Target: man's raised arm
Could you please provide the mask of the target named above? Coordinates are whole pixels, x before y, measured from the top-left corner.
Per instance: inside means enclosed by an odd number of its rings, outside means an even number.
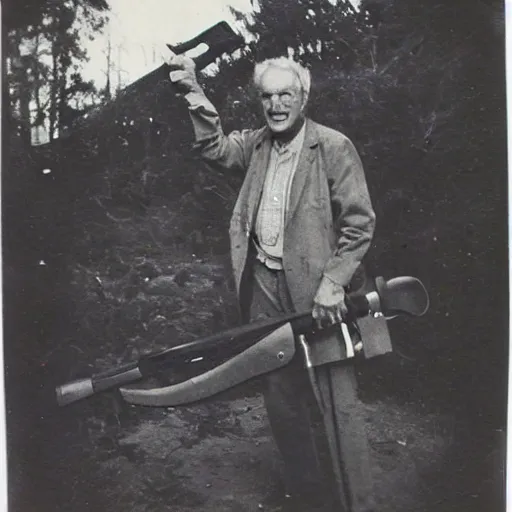
[[[172,70],[169,75],[171,80],[185,96],[189,106],[189,111],[195,134],[195,141],[194,148],[198,150],[203,158],[210,163],[225,169],[243,171],[247,169],[250,160],[251,136],[254,132],[247,130],[241,132],[234,131],[228,135],[224,134],[218,112],[206,96],[197,80],[194,60],[182,55],[174,55],[167,61]]]

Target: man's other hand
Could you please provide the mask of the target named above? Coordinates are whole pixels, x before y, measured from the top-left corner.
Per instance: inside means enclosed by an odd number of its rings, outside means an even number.
[[[197,80],[195,62],[190,58],[184,55],[178,55],[174,54],[165,60],[171,69],[169,76],[170,80],[178,87],[180,91],[184,93],[195,92],[203,92]]]
[[[345,292],[344,287],[332,281],[324,276],[314,299],[314,305],[312,315],[320,329],[324,321],[329,325],[336,323],[341,323],[347,312],[347,307],[345,303]]]

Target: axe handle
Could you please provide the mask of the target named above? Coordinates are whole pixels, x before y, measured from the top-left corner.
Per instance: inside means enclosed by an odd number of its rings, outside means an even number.
[[[169,67],[167,64],[162,64],[162,65],[145,75],[130,84],[123,89],[122,94],[126,94],[131,92],[141,87],[142,84],[147,83],[153,82],[157,83],[164,80],[168,79]]]
[[[173,85],[169,78],[169,75],[171,68],[166,62],[160,66],[127,86],[123,91],[123,93],[129,93],[135,89],[140,88],[143,83],[157,83],[167,81],[171,87]],[[196,64],[196,69],[200,71],[213,62],[216,58],[212,57],[211,52],[206,52],[193,59]]]
[[[296,335],[310,331],[315,327],[312,318],[312,310],[303,312],[294,313],[237,327],[197,340],[170,348],[144,357],[145,362],[151,364],[157,364],[170,361],[178,357],[177,361],[182,362],[186,359],[202,354],[206,350],[220,350],[233,345],[238,339],[243,342],[250,343],[286,323],[290,322]],[[367,298],[363,295],[353,293],[347,296],[347,303],[351,317],[356,318],[367,316],[370,308]]]
[[[169,78],[169,73],[171,70],[170,66],[165,63],[160,66],[137,80],[128,85],[123,91],[123,94],[128,93],[136,89],[140,88],[142,84],[147,83],[157,83],[166,81],[170,86],[174,86],[173,85]],[[199,70],[205,67],[208,63],[201,67],[197,67]]]

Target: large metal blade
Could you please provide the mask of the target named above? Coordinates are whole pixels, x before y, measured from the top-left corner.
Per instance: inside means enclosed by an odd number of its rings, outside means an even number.
[[[190,403],[210,397],[254,377],[277,369],[289,363],[295,353],[295,344],[293,331],[290,323],[286,323],[246,350],[213,369],[183,382],[174,385],[153,389],[140,389],[120,388],[121,395],[128,403],[149,406],[173,406]]]

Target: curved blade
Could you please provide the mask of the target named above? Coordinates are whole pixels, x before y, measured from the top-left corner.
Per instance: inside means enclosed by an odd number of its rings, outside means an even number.
[[[275,370],[289,363],[295,353],[294,334],[290,323],[286,323],[249,348],[220,365],[209,371],[185,381],[174,385],[153,389],[140,389],[120,388],[121,395],[128,403],[149,406],[174,406],[193,402],[207,398],[256,376]]]

